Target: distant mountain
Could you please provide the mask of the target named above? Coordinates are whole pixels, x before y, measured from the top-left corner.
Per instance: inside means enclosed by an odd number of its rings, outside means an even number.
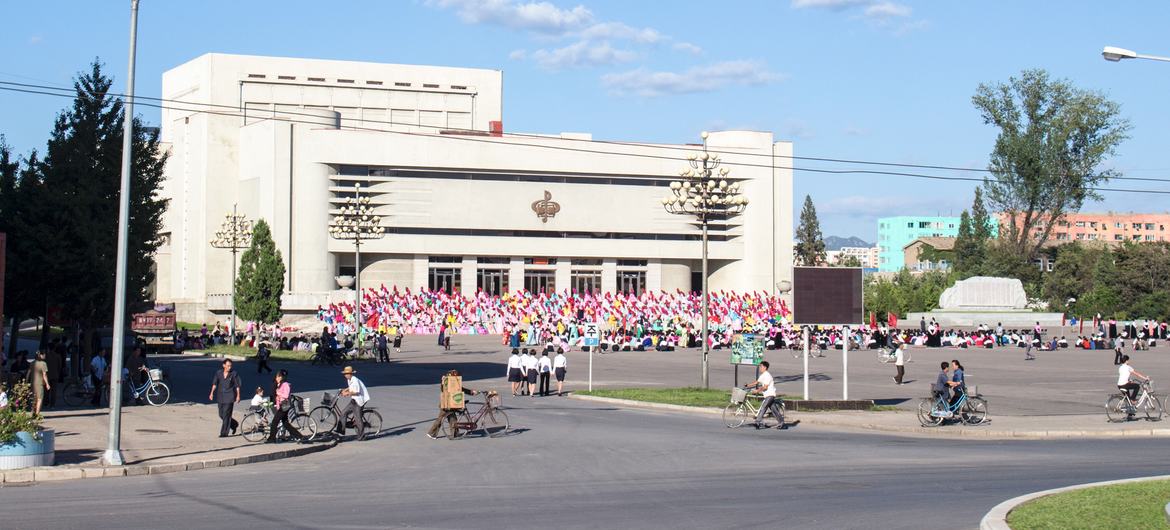
[[[824,238],[826,250],[839,250],[844,247],[872,247],[873,245],[857,237],[852,236],[848,237],[828,236]]]

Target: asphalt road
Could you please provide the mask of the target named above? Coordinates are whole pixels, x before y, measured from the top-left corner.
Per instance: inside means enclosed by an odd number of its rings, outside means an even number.
[[[358,366],[386,420],[387,433],[371,441],[345,443],[332,450],[291,460],[177,474],[51,483],[2,489],[2,526],[13,528],[225,528],[531,528],[739,528],[974,528],[983,514],[999,501],[1027,492],[1083,482],[1170,473],[1163,440],[976,441],[910,438],[798,425],[786,431],[728,430],[715,417],[620,409],[564,398],[504,398],[515,432],[499,439],[429,440],[423,434],[436,413],[438,375],[452,366],[465,371],[468,387],[504,389],[498,380],[504,369],[497,354],[459,351],[445,355],[421,352],[407,362]],[[206,398],[205,384],[215,360],[169,360],[179,398]],[[317,398],[320,390],[341,385],[337,369],[294,365],[291,373],[295,391]]]

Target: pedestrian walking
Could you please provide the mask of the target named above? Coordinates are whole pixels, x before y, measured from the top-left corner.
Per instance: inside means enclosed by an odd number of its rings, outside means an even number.
[[[278,432],[281,426],[293,437],[303,442],[306,438],[291,423],[287,417],[292,408],[292,400],[291,385],[287,380],[288,375],[286,369],[280,369],[274,378],[274,416],[266,443],[276,443]]]
[[[389,347],[387,338],[385,332],[379,332],[375,339],[379,362],[389,362]]]
[[[47,375],[48,379],[52,384],[52,388],[46,388],[46,406],[53,409],[56,405],[56,396],[60,387],[59,383],[63,380],[62,373],[64,362],[64,348],[59,343],[46,354]]]
[[[370,398],[367,388],[361,380],[354,375],[358,372],[350,366],[346,366],[341,373],[347,381],[347,387],[341,391],[339,395],[352,398],[342,413],[337,426],[337,432],[338,436],[344,436],[350,416],[356,429],[356,440],[364,440],[365,428],[364,421],[362,417],[364,406]]]
[[[1120,336],[1115,336],[1117,337],[1113,337],[1113,346],[1115,354],[1114,365],[1116,366],[1122,364],[1124,341],[1124,337]]]
[[[403,333],[401,327],[397,327],[394,331],[394,335],[393,346],[395,349],[396,353],[400,354],[403,337]]]
[[[517,396],[520,389],[522,378],[522,360],[517,348],[513,348],[508,361],[506,373],[508,381],[511,384],[513,397]],[[525,354],[528,352],[525,348]]]
[[[558,396],[563,396],[563,384],[567,370],[567,359],[563,352],[558,352],[558,354],[554,357],[553,362],[554,373],[557,381],[558,392]]]
[[[45,360],[46,356],[44,351],[37,351],[35,359],[28,371],[27,377],[32,389],[34,403],[33,404],[33,414],[40,414],[42,409],[45,396],[45,392],[51,388],[51,386],[48,375],[48,367]]]
[[[104,350],[94,354],[90,362],[90,373],[91,383],[93,387],[93,394],[91,402],[92,406],[99,406],[102,395],[102,390],[107,374],[108,362],[103,354]]]
[[[895,362],[896,374],[893,379],[897,385],[902,385],[903,383],[905,372],[905,343],[899,342],[895,351]]]
[[[230,431],[233,436],[238,428],[238,422],[232,418],[233,408],[240,398],[240,379],[238,375],[232,368],[233,364],[232,360],[225,358],[222,362],[222,369],[215,372],[209,397],[209,401],[217,402],[219,415],[221,419],[221,425],[219,437],[227,437]]]
[[[271,353],[269,346],[267,342],[261,342],[258,349],[257,358],[258,362],[257,373],[259,374],[264,372],[265,370],[269,373],[273,372],[268,363]]]
[[[443,421],[449,413],[451,409],[446,409],[442,407],[443,398],[439,399],[441,403],[438,415],[434,421],[426,434],[429,439],[437,439],[437,434],[441,427]],[[471,396],[477,395],[479,391],[460,386],[459,392]],[[451,370],[447,375],[454,376],[459,376],[458,370]],[[441,378],[440,389],[441,396],[446,386]],[[512,351],[515,355],[515,350]]]
[[[549,392],[550,380],[552,369],[552,363],[548,356],[548,352],[544,351],[538,363],[539,383],[539,391],[542,396],[548,396]]]

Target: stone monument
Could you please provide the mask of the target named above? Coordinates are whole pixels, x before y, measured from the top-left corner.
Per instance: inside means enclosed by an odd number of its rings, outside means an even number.
[[[1035,312],[1031,309],[1021,281],[1017,279],[979,276],[959,281],[942,293],[939,300],[939,308],[925,313],[907,313],[907,326],[914,326],[922,319],[935,321],[945,328],[956,327],[969,328],[984,324],[994,327],[1001,322],[1007,329],[1020,328],[1029,329],[1037,323],[1046,328],[1061,327],[1063,320],[1063,313]]]

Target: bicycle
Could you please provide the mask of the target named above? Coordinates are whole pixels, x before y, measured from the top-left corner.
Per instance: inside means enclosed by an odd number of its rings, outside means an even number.
[[[63,398],[66,405],[73,407],[77,407],[87,403],[92,403],[95,391],[91,378],[87,375],[80,378],[74,378],[66,382],[63,391]],[[108,392],[102,392],[102,394],[108,401]],[[104,389],[108,389],[108,385],[104,383],[100,386]],[[100,396],[99,398],[99,407],[100,405]]]
[[[323,348],[318,348],[311,357],[311,364],[315,366],[321,364],[331,366],[339,365],[346,361],[344,353],[339,350],[337,351],[328,350]]]
[[[128,378],[125,382],[132,399],[145,398],[147,402],[156,407],[164,405],[168,402],[171,395],[169,387],[162,381],[163,377],[162,370],[157,368],[142,369],[149,375],[142,385],[136,385],[132,378]]]
[[[920,401],[918,409],[918,417],[922,426],[927,427],[941,426],[946,420],[958,417],[959,421],[967,425],[976,426],[984,423],[989,415],[987,402],[976,389],[975,395],[960,390],[960,397],[953,405],[945,398],[945,394],[941,393],[929,398],[924,398]]]
[[[271,403],[267,402],[264,406],[256,407],[249,407],[249,411],[242,419],[240,423],[240,430],[243,437],[250,442],[260,442],[268,437],[274,416]],[[289,421],[297,431],[301,433],[303,440],[311,441],[316,437],[317,427],[315,423],[304,411],[307,399],[291,395],[292,405],[288,415]],[[290,436],[282,424],[277,434],[277,438],[282,441],[290,440]]]
[[[731,390],[730,404],[725,407],[722,416],[726,427],[731,428],[737,428],[743,425],[750,418],[755,419],[760,410],[748,399],[749,395],[747,389],[740,387],[736,387]],[[782,398],[777,396],[775,402],[778,404],[781,411],[781,416],[777,419],[780,425],[784,425],[784,415],[786,411],[786,405]]]
[[[338,423],[343,413],[337,405],[338,400],[335,395],[325,392],[322,398],[322,403],[310,410],[308,416],[315,424],[317,429],[313,439],[315,440],[317,435],[324,436],[335,436]],[[374,438],[381,432],[383,418],[377,410],[367,404],[362,411],[362,419],[364,426],[364,438]],[[346,427],[353,427],[352,422],[346,421]]]
[[[1160,421],[1164,410],[1163,404],[1153,390],[1151,380],[1141,383],[1141,392],[1136,403],[1131,400],[1127,392],[1119,392],[1108,397],[1105,406],[1108,421],[1115,423],[1127,421],[1139,410],[1143,411],[1148,421]]]
[[[891,363],[896,361],[896,349],[887,350],[880,347],[878,349],[877,358],[880,363],[885,364]],[[904,358],[904,362],[907,363],[911,362],[911,354],[908,349],[903,351]]]
[[[510,424],[507,414],[500,408],[502,404],[499,395],[494,391],[487,391],[485,399],[481,407],[472,415],[466,408],[448,411],[441,424],[443,434],[450,440],[462,439],[469,433],[475,431],[481,431],[490,438],[496,438],[508,432]]]
[[[809,348],[809,358],[818,357],[824,357],[822,349],[818,341],[810,341]],[[799,343],[795,343],[790,348],[794,358],[799,359],[803,358],[804,352],[803,345]]]

